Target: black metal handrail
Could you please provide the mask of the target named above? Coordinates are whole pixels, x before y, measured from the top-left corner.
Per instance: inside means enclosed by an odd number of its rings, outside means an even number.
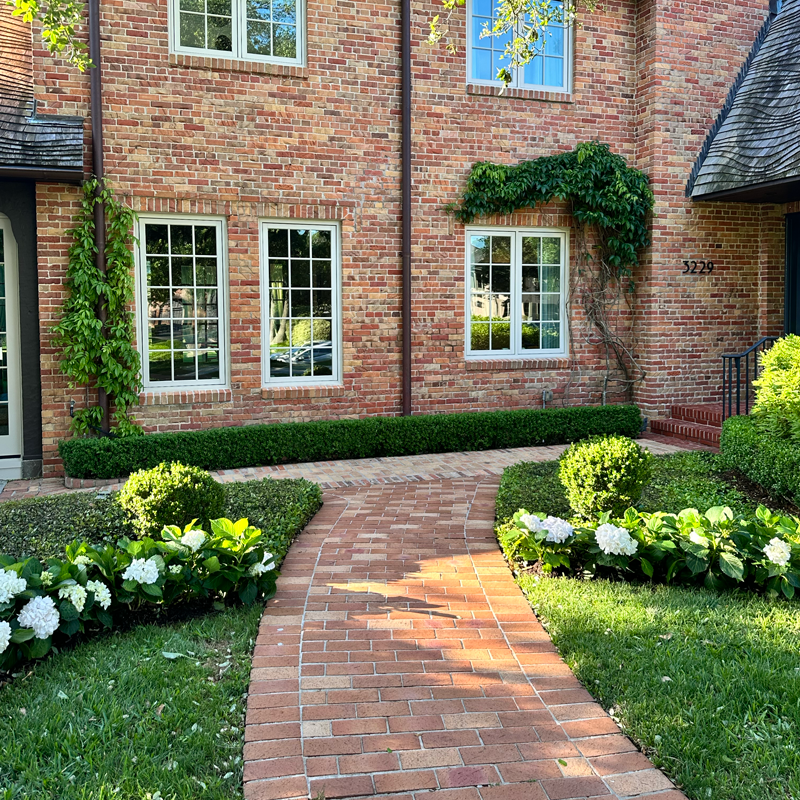
[[[722,355],[723,369],[722,399],[723,403],[723,420],[735,415],[749,414],[751,406],[751,388],[753,381],[757,379],[759,370],[759,362],[758,355],[769,349],[780,337],[764,337],[742,353]],[[742,391],[744,383],[744,413],[742,409]]]

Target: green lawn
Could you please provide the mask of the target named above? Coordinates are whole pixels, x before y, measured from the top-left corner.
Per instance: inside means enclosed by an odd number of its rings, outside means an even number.
[[[149,625],[89,642],[42,662],[0,691],[0,740],[4,744],[0,769],[0,798],[7,800],[184,800],[241,798],[244,697],[248,687],[251,655],[262,607],[239,608],[170,626]]]
[[[800,796],[800,603],[770,602],[752,595],[724,595],[697,590],[566,579],[537,579],[525,574],[518,579],[568,664],[606,710],[612,708],[623,729],[694,800],[797,800]]]
[[[800,602],[771,602],[752,594],[722,594],[693,589],[559,578],[540,578],[524,572],[517,578],[568,664],[605,709],[611,709],[625,732],[694,800],[800,800]],[[757,504],[736,488],[719,469],[716,455],[693,451],[655,459],[653,476],[638,506],[643,510],[676,513],[689,506],[703,510],[716,505],[729,505],[738,513],[752,512]],[[572,514],[558,478],[558,462],[519,465],[506,469],[497,498],[497,520],[499,526],[521,507],[568,518]]]
[[[0,800],[241,800],[244,717],[252,653],[264,601],[249,608],[237,607],[169,625],[149,624],[102,636],[23,668],[8,685],[0,687]],[[113,497],[104,499],[91,495],[64,495],[0,505],[0,551],[58,555],[77,533],[95,541],[131,533]],[[322,504],[320,488],[304,480],[269,480],[227,484],[225,512],[234,519],[247,516],[267,533],[271,550],[280,564],[292,541]]]

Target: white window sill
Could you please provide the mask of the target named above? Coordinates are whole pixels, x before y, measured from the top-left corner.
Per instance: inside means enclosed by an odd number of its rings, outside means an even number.
[[[490,371],[503,372],[511,370],[528,370],[533,371],[556,370],[569,370],[572,360],[566,355],[551,355],[553,356],[525,357],[514,357],[510,356],[500,357],[480,357],[470,356],[465,359],[465,367],[467,371]]]
[[[492,85],[468,83],[465,90],[468,95],[520,99],[567,104],[571,104],[575,102],[571,93],[564,91],[515,87],[504,87],[496,85]]]

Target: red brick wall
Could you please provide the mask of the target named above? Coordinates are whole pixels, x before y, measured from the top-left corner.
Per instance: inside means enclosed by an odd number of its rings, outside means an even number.
[[[173,430],[225,424],[400,413],[400,145],[399,2],[308,3],[308,67],[289,68],[171,56],[168,50],[166,0],[103,2],[106,170],[117,190],[137,210],[226,215],[229,244],[231,313],[231,391],[147,397],[135,414],[148,430]],[[711,205],[694,210],[683,198],[683,185],[707,130],[764,17],[767,1],[717,3],[710,16],[706,5],[609,0],[576,31],[573,96],[468,90],[464,49],[455,55],[425,46],[426,24],[438,6],[433,2],[414,2],[413,189],[413,409],[419,413],[540,405],[542,388],[554,389],[558,402],[600,402],[602,385],[600,354],[585,338],[579,304],[573,306],[574,345],[570,358],[543,362],[466,362],[464,355],[464,229],[443,212],[444,204],[457,198],[472,162],[485,159],[512,164],[600,138],[653,177],[658,200],[652,253],[645,256],[636,303],[637,352],[650,373],[637,398],[651,411],[663,409],[667,392],[689,397],[699,384],[703,400],[713,395],[712,352],[752,340],[760,327],[779,324],[774,307],[780,294],[779,215],[755,207]],[[342,387],[261,389],[258,218],[338,219],[342,224],[344,369]],[[48,337],[61,295],[69,221],[78,195],[75,189],[42,185],[39,194],[46,471],[58,471],[55,443],[67,432],[69,396],[84,403],[84,392],[68,392]],[[88,114],[88,78],[38,52],[36,60],[40,112]],[[570,226],[569,208],[557,203],[485,224]],[[679,274],[681,259],[712,253],[718,265],[712,280],[690,282]],[[621,313],[620,326],[631,325],[630,314]],[[452,33],[463,44],[463,24]]]

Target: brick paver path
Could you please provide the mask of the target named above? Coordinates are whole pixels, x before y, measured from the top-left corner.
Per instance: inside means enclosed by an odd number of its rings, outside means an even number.
[[[594,797],[682,800],[684,796],[627,739],[566,667],[514,582],[492,534],[497,477],[443,480],[327,490],[323,508],[293,545],[283,565],[277,596],[268,603],[256,643],[247,713],[244,778],[246,800],[275,800],[380,797],[384,800],[560,800]]]

